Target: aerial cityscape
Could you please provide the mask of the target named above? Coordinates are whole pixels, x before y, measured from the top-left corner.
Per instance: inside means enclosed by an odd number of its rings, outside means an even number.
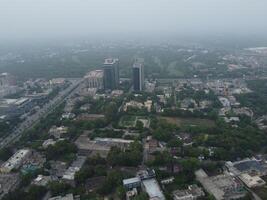
[[[183,0],[179,3],[159,1],[158,3],[149,0],[143,5],[113,0],[105,6],[100,8],[107,12],[105,19],[117,20],[113,25],[106,27],[111,30],[101,29],[92,36],[88,31],[71,37],[65,31],[64,21],[74,27],[76,22],[64,18],[66,10],[77,7],[62,8],[62,17],[54,22],[47,16],[50,25],[43,24],[44,28],[62,23],[62,32],[53,31],[38,35],[38,28],[30,30],[28,26],[39,26],[32,18],[40,16],[29,4],[39,7],[29,0],[26,4],[17,5],[31,16],[28,24],[22,22],[25,16],[21,15],[21,21],[26,27],[21,29],[21,39],[13,30],[20,15],[14,18],[14,27],[5,22],[2,27],[10,27],[9,31],[3,30],[0,40],[0,199],[7,200],[267,200],[267,49],[266,26],[260,33],[250,32],[248,27],[258,27],[257,22],[238,27],[236,32],[224,32],[220,34],[202,29],[198,33],[188,34],[182,30],[166,34],[154,33],[155,27],[164,32],[165,22],[161,22],[156,8],[164,10],[166,16],[162,19],[168,19],[179,6],[199,5],[199,8],[189,7],[196,12],[208,8],[218,8],[208,0],[201,0],[204,4]],[[231,0],[226,0],[226,4],[220,2],[223,9],[230,15],[241,9],[253,14],[254,19],[267,18],[267,14],[257,15],[253,11],[260,13],[267,7],[266,3],[242,3],[238,0],[233,3],[233,10],[228,10]],[[76,1],[80,6],[76,15],[85,17],[92,29],[107,23],[94,12],[87,16],[80,14],[87,11],[84,5],[90,5],[97,10],[104,2],[98,3],[94,0],[90,3]],[[138,7],[143,21],[133,18],[137,22],[134,28],[144,28],[143,36],[122,23],[131,22],[127,12],[134,12]],[[242,22],[246,12],[241,12],[234,22],[227,22],[231,27]],[[39,10],[48,9],[51,15],[58,11],[44,6]],[[181,18],[176,22],[190,31],[189,26],[185,26]],[[123,34],[114,37],[112,27]],[[217,30],[221,30],[209,19],[209,24]],[[145,12],[151,13],[155,18],[146,18]],[[245,34],[239,32],[245,26],[248,30]],[[120,4],[126,11],[120,14]],[[4,6],[8,10],[11,4],[7,2]],[[211,13],[208,18],[219,17]],[[53,6],[53,2],[49,0],[47,4]],[[218,11],[218,15],[223,16],[222,11]],[[166,26],[173,24],[167,20]],[[3,11],[4,15],[9,16],[7,11]],[[96,17],[94,22],[89,16]]]

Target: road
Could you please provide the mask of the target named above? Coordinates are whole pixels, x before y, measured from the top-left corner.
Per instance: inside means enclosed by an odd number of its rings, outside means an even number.
[[[5,147],[19,140],[24,132],[28,130],[38,123],[39,122],[41,118],[46,117],[49,113],[53,112],[56,107],[62,103],[65,99],[67,97],[73,93],[83,80],[81,79],[79,80],[73,80],[71,81],[72,83],[69,87],[64,90],[59,92],[59,93],[55,98],[51,100],[35,113],[27,118],[27,119],[17,126],[17,128],[11,133],[6,137],[1,140],[0,145],[0,149]]]

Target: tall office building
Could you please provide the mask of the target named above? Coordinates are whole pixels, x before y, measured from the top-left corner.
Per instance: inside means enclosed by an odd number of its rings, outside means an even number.
[[[109,58],[110,59],[105,59],[103,67],[104,75],[104,89],[107,90],[113,90],[118,88],[119,84],[119,59]]]
[[[143,62],[141,62],[137,60],[136,60],[134,64],[133,65],[133,87],[134,91],[142,91],[144,88],[144,67]]]

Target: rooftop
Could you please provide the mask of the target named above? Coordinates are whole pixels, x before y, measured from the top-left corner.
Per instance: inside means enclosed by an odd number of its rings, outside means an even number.
[[[265,185],[265,181],[261,178],[258,176],[251,176],[251,175],[247,173],[244,173],[239,176],[240,178],[244,183],[245,184],[250,188],[260,186]]]
[[[97,137],[93,140],[97,142],[110,143],[120,143],[129,144],[135,141],[131,140],[127,140],[118,138],[101,138]]]
[[[203,188],[201,188],[196,185],[191,185],[187,188],[189,189],[181,190],[177,190],[173,192],[174,199],[197,199],[197,198],[205,195],[204,191],[201,189]]]
[[[135,178],[124,179],[123,181],[123,185],[126,185],[138,182],[140,182],[140,178],[138,177],[133,177]]]
[[[79,171],[82,167],[86,160],[86,157],[84,156],[78,156],[77,158],[66,171],[63,176],[63,179],[68,180],[74,180],[75,173]]]
[[[6,162],[2,164],[1,168],[5,168],[3,169],[10,171],[19,165],[23,158],[27,156],[30,152],[30,150],[28,149],[22,149],[18,151],[6,161]]]
[[[144,186],[144,187],[150,198],[151,199],[165,200],[165,198],[157,181],[154,178],[152,179],[143,180],[142,183]]]
[[[58,196],[47,199],[49,200],[80,200],[80,197],[78,196],[73,196],[73,194],[68,194],[64,196]]]
[[[212,176],[210,177],[206,174],[204,170],[201,169],[197,171],[196,170],[195,174],[198,180],[208,192],[215,196],[216,199],[221,200],[225,199],[226,196],[230,198],[226,198],[228,199],[237,199],[236,197],[240,198],[244,196],[246,193],[241,182],[236,178],[227,173],[221,174],[216,176]]]
[[[103,70],[95,70],[91,71],[87,74],[86,74],[85,78],[89,78],[94,77],[100,78],[103,77]]]
[[[116,58],[107,58],[109,59],[105,59],[104,64],[106,65],[110,65],[114,64],[120,60]]]
[[[262,173],[264,171],[264,167],[262,166],[260,162],[255,159],[245,158],[247,159],[240,160],[242,161],[232,162],[228,161],[226,164],[227,167],[230,168],[230,171],[236,174],[238,174],[244,172],[257,171],[255,172]]]

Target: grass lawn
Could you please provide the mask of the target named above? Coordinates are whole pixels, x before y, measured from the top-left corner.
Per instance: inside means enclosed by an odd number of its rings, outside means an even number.
[[[126,115],[127,116],[123,116],[120,121],[120,126],[127,127],[135,127],[136,123],[136,118],[138,117],[134,116]]]
[[[167,122],[168,123],[177,125],[178,127],[185,126],[198,126],[213,127],[215,126],[215,122],[213,120],[197,118],[188,118],[172,117],[159,117],[159,119],[166,120]]]

